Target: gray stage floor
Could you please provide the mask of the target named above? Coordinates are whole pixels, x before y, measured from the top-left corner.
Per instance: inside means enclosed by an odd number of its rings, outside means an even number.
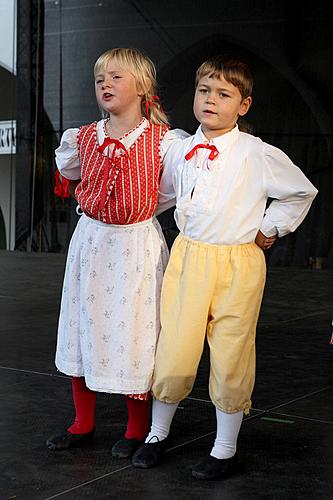
[[[177,411],[173,427],[174,442],[160,467],[146,471],[134,469],[128,461],[111,459],[110,447],[123,434],[126,412],[124,402],[120,396],[98,395],[96,413],[96,440],[93,446],[56,453],[49,451],[44,444],[46,437],[70,423],[73,414],[70,380],[57,372],[53,363],[56,338],[56,329],[65,256],[55,254],[35,254],[0,252],[0,341],[0,500],[101,499],[192,499],[255,500],[259,499],[290,500],[327,500],[333,498],[333,345],[329,344],[333,311],[333,272],[285,268],[270,268],[257,335],[257,381],[253,397],[254,409],[244,422],[239,439],[241,469],[238,475],[224,481],[202,482],[191,478],[190,467],[209,451],[214,437],[214,410],[209,400],[207,389],[207,350],[203,356],[194,390]]]

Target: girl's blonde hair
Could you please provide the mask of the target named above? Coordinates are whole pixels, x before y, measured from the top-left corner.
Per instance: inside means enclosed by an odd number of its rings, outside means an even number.
[[[94,71],[95,76],[101,72],[105,71],[109,62],[112,60],[122,68],[132,74],[135,78],[138,90],[142,91],[144,95],[141,102],[141,109],[143,116],[146,116],[146,109],[148,109],[149,119],[153,124],[164,124],[169,125],[168,119],[158,100],[154,99],[157,87],[156,74],[156,70],[152,61],[146,56],[136,49],[130,48],[114,48],[103,53],[97,60],[95,64]]]
[[[247,64],[241,60],[229,58],[221,56],[216,56],[205,61],[198,69],[196,73],[195,87],[197,87],[200,79],[206,76],[216,78],[223,77],[228,82],[237,87],[241,95],[242,99],[251,96],[253,87],[253,77]]]

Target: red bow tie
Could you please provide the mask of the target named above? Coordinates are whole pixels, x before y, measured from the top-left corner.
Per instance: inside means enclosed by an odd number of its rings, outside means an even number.
[[[103,154],[104,149],[111,144],[115,144],[111,154],[111,158],[109,155],[108,157],[111,163],[113,163],[115,156],[117,150],[122,150],[128,157],[128,152],[124,145],[117,139],[113,139],[106,137],[102,145],[98,147],[98,151]],[[109,174],[109,170],[105,165],[103,176],[103,183],[99,203],[99,208],[101,211],[104,207],[106,202],[107,188],[107,183]]]
[[[214,160],[218,155],[219,153],[215,145],[202,144],[198,144],[192,148],[186,155],[185,158],[186,160],[190,160],[192,158],[199,148],[203,148],[211,150],[209,157],[210,160]]]

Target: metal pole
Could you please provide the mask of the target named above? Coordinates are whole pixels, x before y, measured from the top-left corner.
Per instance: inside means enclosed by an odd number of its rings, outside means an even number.
[[[40,45],[40,0],[37,0],[37,29],[36,52],[36,73],[35,96],[35,103],[34,126],[33,156],[32,177],[31,206],[30,219],[30,232],[29,237],[27,243],[27,251],[30,252],[32,251],[32,244],[34,225],[35,194],[36,171],[37,163],[37,151],[38,129],[39,101],[39,67]]]

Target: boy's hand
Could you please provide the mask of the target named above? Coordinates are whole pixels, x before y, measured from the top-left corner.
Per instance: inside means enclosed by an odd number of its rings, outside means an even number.
[[[273,244],[274,244],[277,238],[277,235],[271,236],[272,237],[267,237],[259,230],[255,239],[255,243],[264,250],[270,249]]]

